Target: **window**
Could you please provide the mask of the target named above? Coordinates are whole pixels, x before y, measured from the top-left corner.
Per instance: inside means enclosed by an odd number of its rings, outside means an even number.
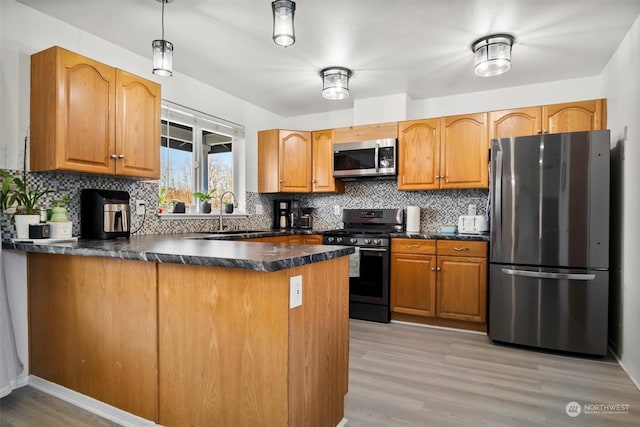
[[[180,202],[184,203],[187,212],[194,213],[199,211],[199,201],[194,199],[193,193],[198,192],[211,194],[211,208],[217,211],[220,207],[220,197],[224,191],[233,191],[242,211],[244,203],[244,188],[240,188],[239,171],[244,169],[243,158],[238,155],[240,146],[244,141],[244,127],[167,101],[163,101],[161,123],[161,155],[160,204],[165,214],[171,212],[173,207]]]

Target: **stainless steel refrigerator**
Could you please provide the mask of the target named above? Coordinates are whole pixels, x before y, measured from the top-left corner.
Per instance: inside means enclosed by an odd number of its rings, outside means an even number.
[[[490,202],[491,227],[488,334],[492,340],[556,350],[604,356],[607,350],[609,239],[610,134],[608,130],[494,139],[491,143],[491,179]]]

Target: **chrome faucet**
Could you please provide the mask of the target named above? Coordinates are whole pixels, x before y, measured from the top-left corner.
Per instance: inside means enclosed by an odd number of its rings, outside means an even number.
[[[220,198],[219,211],[219,231],[223,231],[223,202],[222,202],[225,195],[230,194],[231,194],[233,200],[233,204],[234,208],[238,207],[236,196],[232,191],[226,191],[224,192],[223,192]]]

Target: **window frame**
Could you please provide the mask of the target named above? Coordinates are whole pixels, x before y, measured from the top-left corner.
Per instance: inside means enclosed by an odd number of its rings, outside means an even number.
[[[191,170],[193,185],[192,192],[203,191],[208,184],[205,180],[205,172],[202,166],[204,164],[203,157],[205,153],[202,137],[203,131],[212,132],[231,137],[232,152],[233,190],[238,205],[233,214],[224,214],[225,217],[246,217],[246,191],[244,175],[246,169],[244,156],[245,134],[245,126],[163,99],[161,103],[161,129],[163,120],[167,122],[167,136],[161,131],[160,147],[162,147],[162,139],[166,136],[170,137],[170,123],[177,123],[181,125],[192,127],[192,166]],[[176,213],[159,213],[160,218],[173,219],[210,219],[219,215],[221,209],[212,209],[211,213],[200,213],[198,208],[196,212]],[[192,206],[199,207],[198,201],[192,198]]]

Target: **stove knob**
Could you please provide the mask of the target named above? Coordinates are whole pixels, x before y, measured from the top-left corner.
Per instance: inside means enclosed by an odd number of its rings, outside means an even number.
[[[355,244],[357,243],[357,238],[352,238],[348,241],[350,241],[350,243]]]
[[[366,244],[371,244],[371,240],[369,239],[365,239],[364,242]]]
[[[338,237],[337,239],[336,237],[336,242],[338,243],[342,243],[343,239],[342,237]]]
[[[379,239],[374,239],[373,242],[374,245],[379,245],[381,244],[381,240]]]
[[[333,243],[335,240],[335,238],[333,237],[328,237],[327,239],[328,243]]]

